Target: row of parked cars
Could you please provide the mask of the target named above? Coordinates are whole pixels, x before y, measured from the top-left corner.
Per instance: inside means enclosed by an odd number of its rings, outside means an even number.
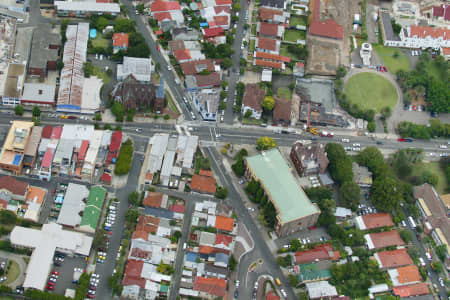
[[[95,273],[91,275],[89,289],[87,294],[87,298],[94,299],[96,294],[96,290],[99,283],[99,281],[100,275]]]
[[[47,283],[46,289],[49,290],[54,290],[56,283],[57,280],[59,276],[59,272],[55,271],[52,271]]]

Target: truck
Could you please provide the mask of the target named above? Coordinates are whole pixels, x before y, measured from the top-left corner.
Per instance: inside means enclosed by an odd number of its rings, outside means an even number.
[[[82,273],[83,273],[81,269],[76,268],[74,271],[72,283],[78,284],[79,278],[81,277]]]
[[[307,131],[314,135],[318,135],[319,133],[317,129],[313,127],[309,127],[311,128],[307,128]]]
[[[325,131],[322,131],[320,134],[320,136],[325,137],[330,137],[330,138],[334,137],[334,133]]]

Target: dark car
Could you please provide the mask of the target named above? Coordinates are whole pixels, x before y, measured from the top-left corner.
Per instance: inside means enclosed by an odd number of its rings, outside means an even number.
[[[238,290],[235,290],[234,294],[234,298],[237,299],[238,297]]]

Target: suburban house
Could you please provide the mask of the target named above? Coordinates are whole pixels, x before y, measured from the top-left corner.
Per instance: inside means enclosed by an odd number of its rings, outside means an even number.
[[[355,221],[356,227],[360,229],[361,230],[368,230],[385,227],[392,227],[395,225],[389,213],[376,213],[374,214],[368,214],[360,216],[355,217]]]
[[[182,13],[180,4],[176,1],[164,1],[158,0],[151,3],[150,9],[151,11],[151,16],[155,18],[160,22],[164,20],[170,20],[174,21],[179,25],[184,24],[184,17]]]
[[[401,267],[394,269],[389,269],[388,272],[390,278],[394,287],[412,284],[420,283],[422,280],[418,267],[415,265],[411,265],[407,266]]]
[[[274,8],[260,7],[258,11],[258,19],[264,22],[280,24],[285,23],[289,16],[289,13],[285,12],[281,9]]]
[[[325,148],[323,144],[319,143],[304,144],[299,141],[296,141],[291,148],[290,157],[299,176],[307,176],[321,174],[325,173],[329,163],[329,161],[325,152]]]
[[[214,194],[215,194],[216,190],[216,180],[213,176],[194,174],[192,178],[190,186],[191,190],[199,193]]]
[[[254,179],[260,182],[269,200],[273,205],[276,211],[275,230],[278,236],[285,236],[297,231],[308,228],[315,225],[320,214],[320,210],[316,204],[312,203],[293,175],[288,165],[282,156],[277,148],[266,151],[261,154],[245,158],[246,171],[245,175],[248,180]]]
[[[120,50],[125,51],[128,49],[129,43],[129,35],[126,33],[114,33],[112,38],[113,42],[113,53],[116,53],[120,51]]]
[[[369,250],[385,248],[393,246],[402,246],[405,244],[401,237],[400,236],[397,230],[390,230],[392,231],[388,231],[376,233],[372,233],[364,235],[364,237],[366,241],[367,246]]]
[[[281,43],[279,40],[268,38],[260,37],[256,39],[255,49],[256,51],[265,52],[278,55],[280,53],[280,49]]]
[[[215,65],[214,60],[210,59],[204,59],[202,60],[190,61],[188,62],[180,63],[180,66],[182,70],[184,75],[193,75],[198,74],[204,70],[206,70],[209,72],[214,72],[215,70]]]
[[[273,23],[259,22],[257,24],[257,32],[260,37],[264,37],[278,39],[282,39],[284,34],[284,26]]]
[[[414,264],[406,249],[402,247],[402,249],[391,250],[379,252],[374,253],[374,257],[377,261],[381,269],[387,269],[400,267]]]
[[[247,111],[250,111],[251,113],[250,117],[257,119],[260,119],[263,111],[261,104],[265,96],[265,90],[261,88],[258,83],[253,84],[248,84],[246,85],[242,103],[242,108],[241,110],[243,115],[247,115]]]
[[[289,126],[291,123],[292,102],[288,99],[281,99],[283,98],[274,97],[275,101],[275,105],[273,111],[272,121],[273,125]]]

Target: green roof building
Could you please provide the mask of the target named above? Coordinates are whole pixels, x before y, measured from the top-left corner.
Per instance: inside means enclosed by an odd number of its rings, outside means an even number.
[[[106,196],[107,191],[103,188],[99,186],[94,186],[96,187],[92,187],[89,193],[88,200],[85,207],[81,221],[79,229],[81,231],[89,233],[95,233],[100,217],[102,209]]]
[[[275,230],[279,236],[285,236],[295,232],[315,225],[320,214],[320,210],[317,205],[311,202],[297,181],[288,165],[277,148],[262,153],[262,154],[246,158],[246,163],[247,169],[246,173],[247,177],[252,178],[259,181],[269,199],[277,211],[277,221],[275,225]]]

